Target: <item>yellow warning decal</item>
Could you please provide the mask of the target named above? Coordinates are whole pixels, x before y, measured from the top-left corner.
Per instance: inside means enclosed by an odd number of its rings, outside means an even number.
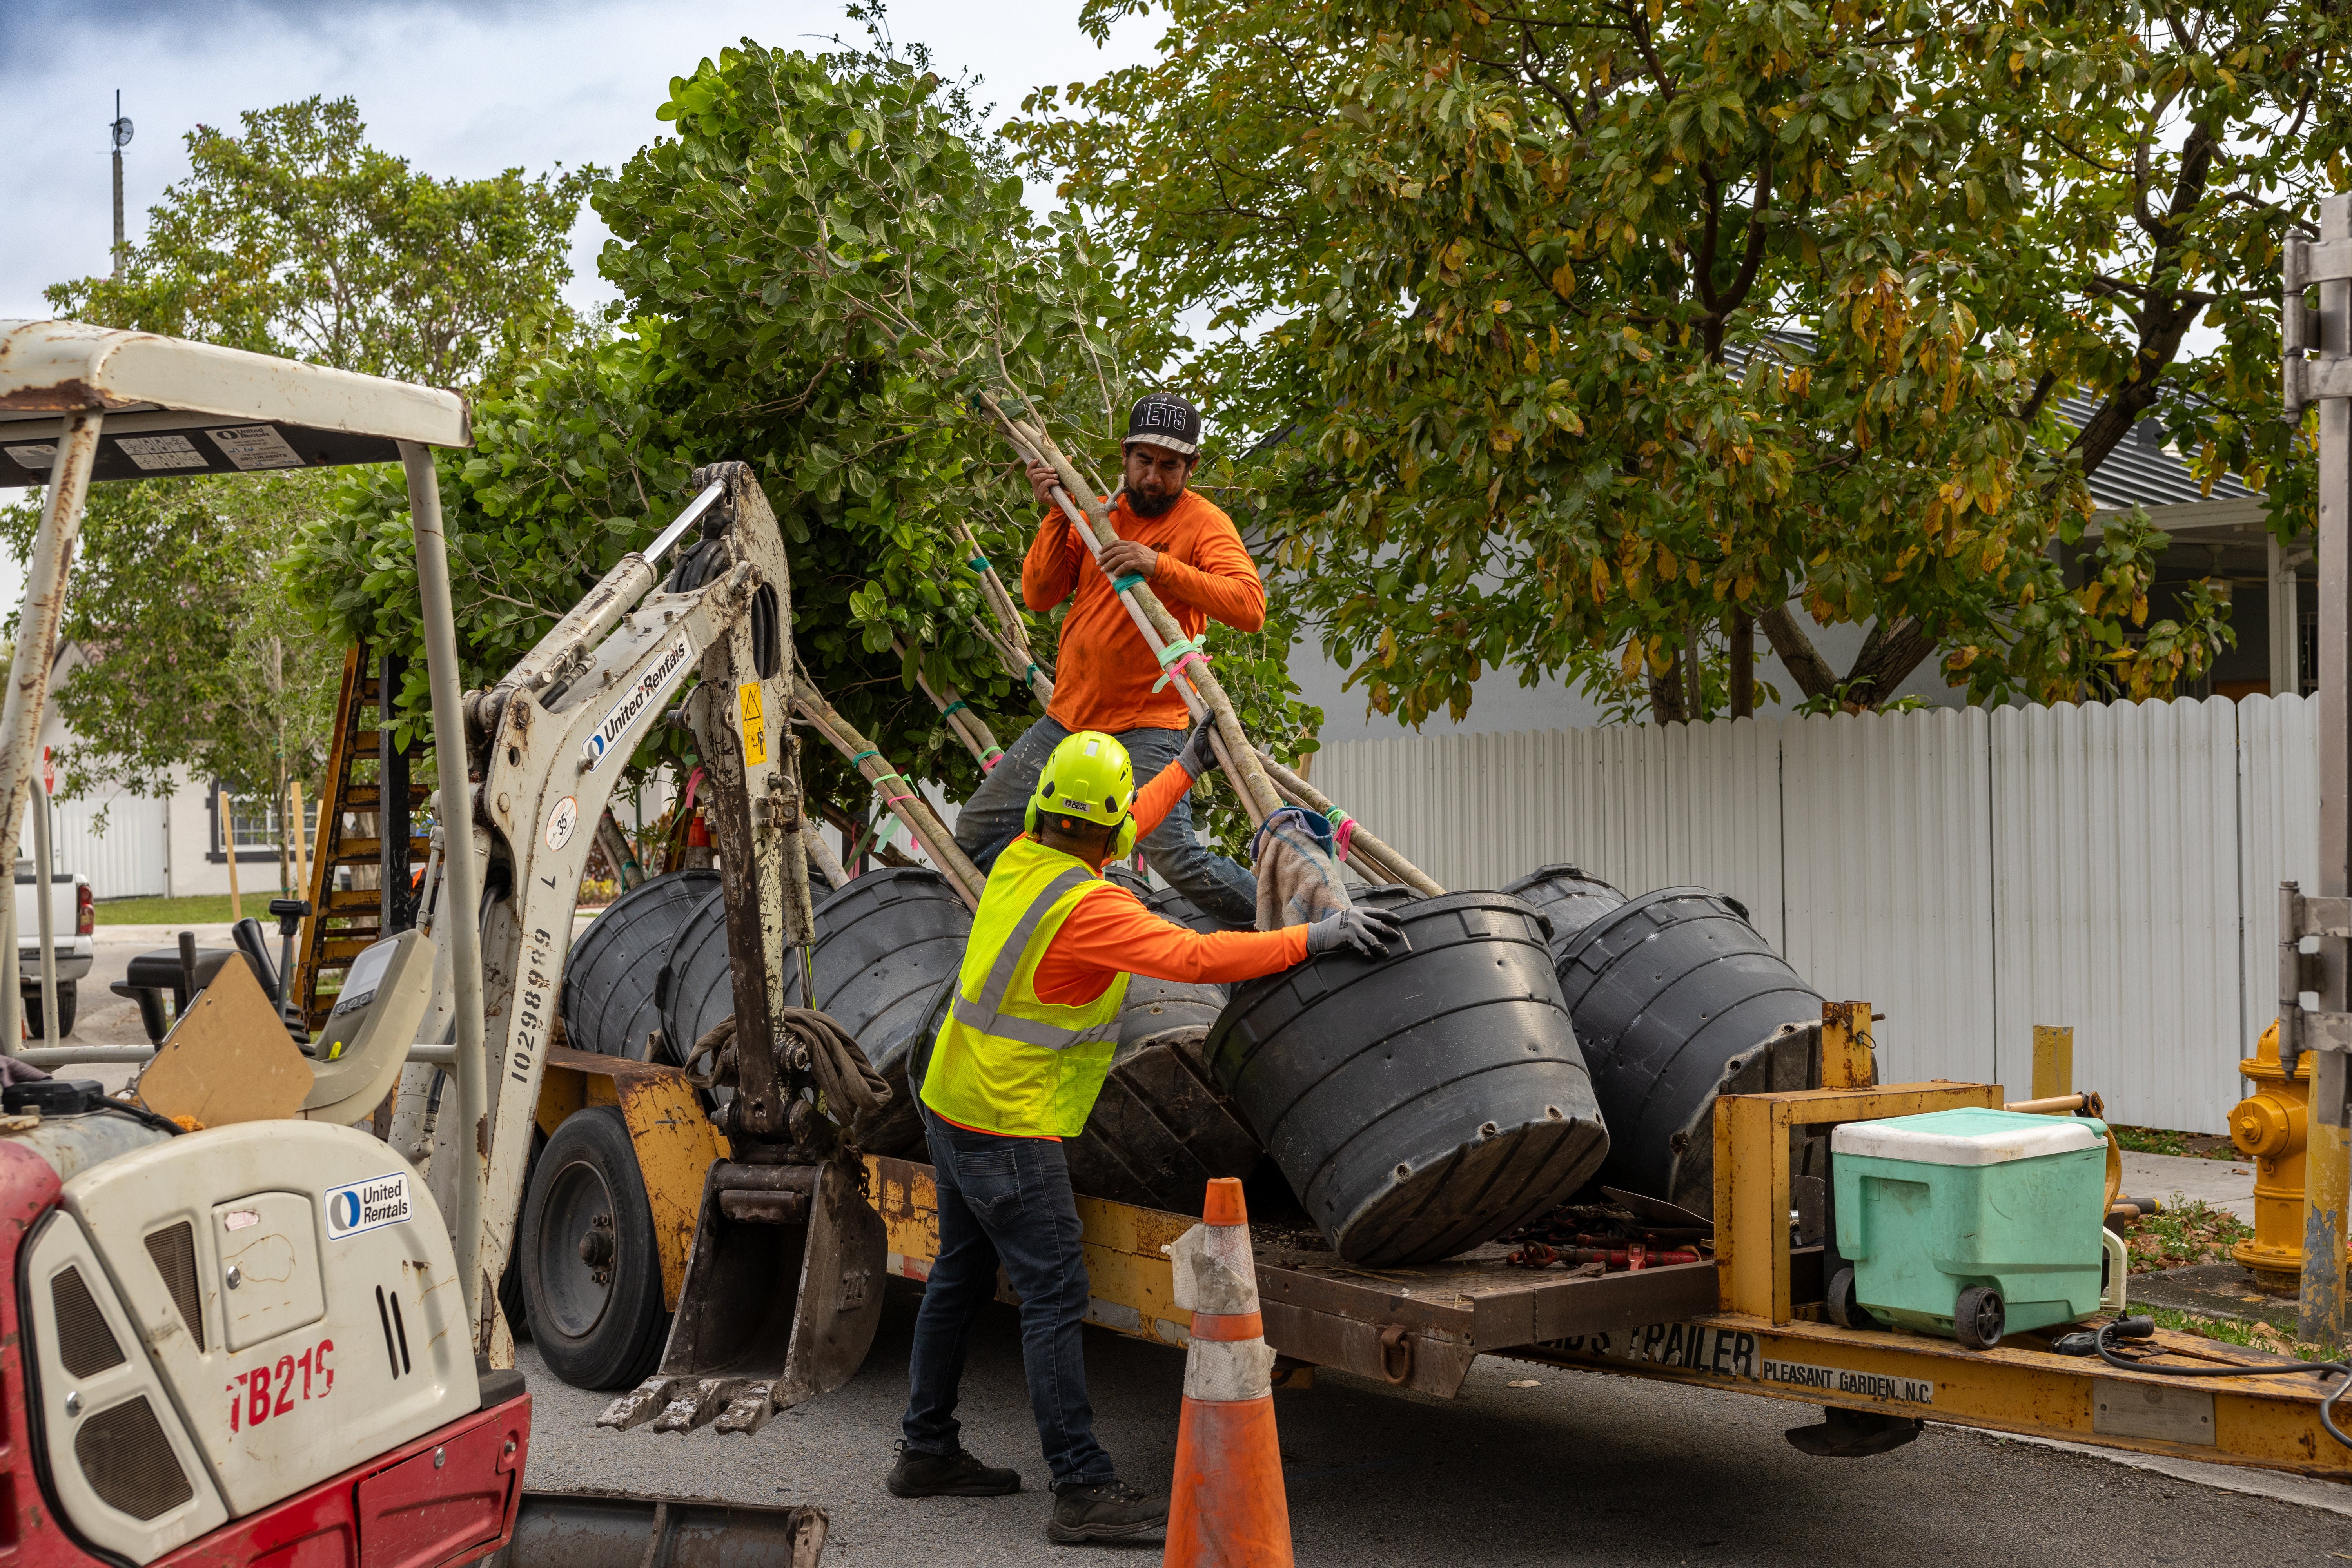
[[[764,727],[761,689],[759,681],[741,683],[739,687],[739,701],[745,766],[761,766],[768,762],[768,751]]]

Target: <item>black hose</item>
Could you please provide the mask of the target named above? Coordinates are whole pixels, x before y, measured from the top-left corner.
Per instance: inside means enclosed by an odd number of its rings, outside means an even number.
[[[2341,1362],[2299,1362],[2270,1366],[2177,1367],[2123,1358],[2112,1350],[2111,1338],[2130,1325],[2130,1338],[2145,1338],[2154,1331],[2152,1319],[2129,1317],[2102,1325],[2096,1331],[2094,1344],[2103,1361],[2120,1369],[2180,1377],[2241,1377],[2303,1374],[2336,1375],[2345,1379],[2320,1402],[2319,1414],[2323,1426],[2337,1443],[2352,1449],[2352,1437],[2336,1426],[2333,1418],[2334,1406],[2352,1386],[2352,1366]]]
[[[99,1109],[118,1112],[170,1135],[178,1136],[188,1131],[173,1121],[142,1106],[109,1096],[101,1096],[97,1102]]]

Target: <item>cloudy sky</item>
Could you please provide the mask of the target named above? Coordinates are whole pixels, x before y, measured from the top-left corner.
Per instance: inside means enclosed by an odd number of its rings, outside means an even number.
[[[111,231],[107,132],[118,88],[137,134],[126,156],[126,213],[135,240],[147,208],[186,167],[182,136],[193,125],[234,126],[240,111],[319,94],[356,97],[374,142],[437,175],[467,177],[593,163],[614,167],[664,129],[653,116],[673,78],[746,35],[772,47],[820,48],[835,34],[857,37],[837,0],[582,0],[562,5],[501,0],[447,5],[408,0],[10,0],[0,37],[0,142],[11,147],[10,222],[0,226],[0,317],[46,314],[40,289],[54,280],[106,268]],[[945,72],[978,71],[1002,119],[1034,84],[1082,79],[1149,55],[1157,21],[1126,22],[1104,51],[1076,27],[1079,0],[1005,8],[898,0],[889,20],[898,40],[927,42]],[[600,298],[592,261],[600,235],[588,216],[574,255],[582,299]]]
[[[0,318],[46,316],[45,285],[108,268],[112,211],[107,132],[118,91],[136,134],[126,154],[126,223],[134,242],[144,231],[144,212],[187,167],[183,136],[194,125],[235,126],[240,111],[318,95],[355,97],[374,143],[436,175],[467,177],[593,163],[614,168],[665,129],[654,115],[672,79],[744,36],[772,47],[822,49],[835,35],[862,38],[837,0],[480,0],[455,5],[413,0],[7,0],[0,37],[0,143],[12,149],[8,223],[0,224]],[[1103,50],[1076,26],[1080,0],[1055,0],[1011,10],[927,0],[895,0],[888,21],[898,41],[928,43],[943,75],[976,71],[1001,122],[1034,85],[1078,81],[1150,56],[1158,21],[1127,21]],[[609,297],[593,272],[603,228],[586,210],[575,236],[573,299],[584,306]],[[0,554],[0,604],[13,607],[22,594],[18,565]]]

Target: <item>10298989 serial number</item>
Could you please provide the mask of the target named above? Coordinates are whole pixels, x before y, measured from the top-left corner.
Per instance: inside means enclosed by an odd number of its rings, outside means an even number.
[[[335,1348],[332,1339],[323,1339],[299,1355],[281,1354],[274,1363],[264,1363],[227,1384],[229,1425],[233,1433],[291,1414],[299,1403],[327,1397],[334,1384],[334,1372],[328,1359]]]

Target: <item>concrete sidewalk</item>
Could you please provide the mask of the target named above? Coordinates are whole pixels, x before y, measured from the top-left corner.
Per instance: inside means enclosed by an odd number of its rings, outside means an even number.
[[[2200,1199],[2216,1208],[2225,1209],[2250,1225],[2254,1216],[2252,1161],[2242,1159],[2227,1161],[2126,1152],[2122,1154],[2124,1194],[2152,1197],[2169,1205],[2177,1198]]]

